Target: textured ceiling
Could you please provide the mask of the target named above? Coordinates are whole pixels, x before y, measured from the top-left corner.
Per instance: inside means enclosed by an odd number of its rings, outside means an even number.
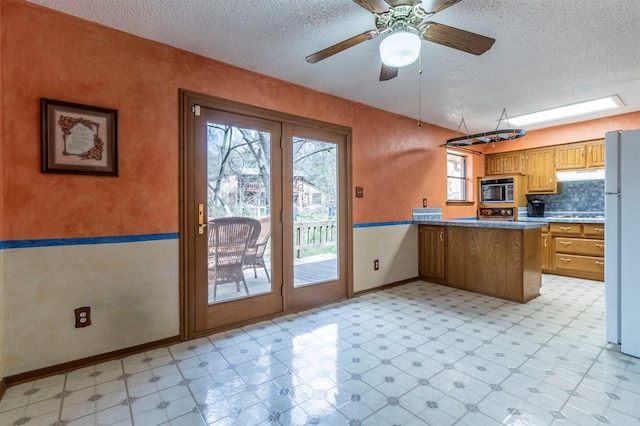
[[[307,55],[375,27],[373,14],[349,0],[28,0],[34,3],[221,61],[344,98],[417,119],[419,114],[418,88],[421,84],[421,121],[456,130],[463,117],[470,133],[494,130],[503,108],[512,116],[618,93],[626,105],[623,109],[536,126],[542,127],[640,110],[640,2],[636,0],[464,0],[433,16],[430,20],[495,38],[494,46],[480,57],[425,41],[422,45],[423,75],[419,77],[417,63],[401,69],[397,79],[379,83],[380,61],[377,49],[382,37],[367,41],[315,64],[309,64],[304,59]]]

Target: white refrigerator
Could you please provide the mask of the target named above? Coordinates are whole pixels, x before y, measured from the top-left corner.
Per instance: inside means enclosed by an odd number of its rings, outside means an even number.
[[[622,352],[640,358],[640,130],[608,132],[605,137],[605,337],[608,342],[619,344]]]

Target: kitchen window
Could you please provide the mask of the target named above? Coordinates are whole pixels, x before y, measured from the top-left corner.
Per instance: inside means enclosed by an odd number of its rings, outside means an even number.
[[[464,155],[452,152],[447,152],[447,197],[448,201],[466,201],[466,156]]]

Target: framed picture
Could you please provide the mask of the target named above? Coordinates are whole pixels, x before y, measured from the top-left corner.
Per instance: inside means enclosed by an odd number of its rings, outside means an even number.
[[[42,173],[60,173],[117,176],[117,110],[90,106],[42,98],[41,105]]]

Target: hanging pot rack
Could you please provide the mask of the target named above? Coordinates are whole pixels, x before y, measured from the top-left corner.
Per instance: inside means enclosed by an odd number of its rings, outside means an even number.
[[[499,129],[500,123],[504,120],[509,127],[508,119],[505,108],[503,110],[495,130],[474,134],[469,134],[461,136],[457,136],[446,141],[443,146],[461,148],[482,144],[486,144],[509,140],[513,140],[523,137],[526,133],[524,129],[509,128],[505,129]],[[456,135],[460,134],[460,128],[464,125],[465,132],[469,133],[463,117],[457,129]]]

